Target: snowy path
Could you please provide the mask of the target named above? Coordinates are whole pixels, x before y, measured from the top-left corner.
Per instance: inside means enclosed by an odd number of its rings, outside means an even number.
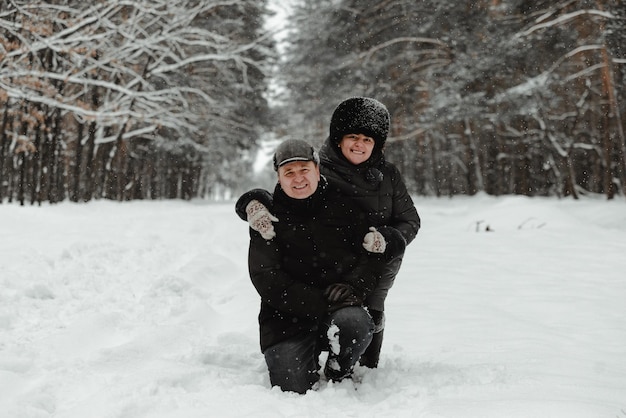
[[[424,227],[408,251],[405,262],[387,303],[388,318],[383,357],[379,370],[356,369],[360,383],[322,384],[321,390],[301,396],[270,389],[263,358],[258,349],[257,324],[258,298],[247,276],[247,225],[236,218],[231,204],[158,202],[67,204],[39,207],[0,206],[0,416],[20,418],[41,417],[324,417],[626,417],[626,202],[589,199],[577,202],[516,197],[480,198],[416,199]]]

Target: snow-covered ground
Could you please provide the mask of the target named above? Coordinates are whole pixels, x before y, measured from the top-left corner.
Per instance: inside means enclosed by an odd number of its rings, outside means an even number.
[[[104,201],[39,207],[0,206],[0,416],[9,418],[162,417],[505,417],[626,418],[626,202],[591,198],[578,201],[537,198],[480,196],[475,198],[415,199],[424,225],[416,240],[409,246],[405,262],[387,302],[387,329],[381,364],[375,371],[358,367],[355,374],[360,383],[348,381],[337,384],[322,382],[320,389],[302,396],[271,389],[258,342],[256,317],[260,301],[247,277],[247,225],[235,216],[232,204],[175,201],[118,203]]]

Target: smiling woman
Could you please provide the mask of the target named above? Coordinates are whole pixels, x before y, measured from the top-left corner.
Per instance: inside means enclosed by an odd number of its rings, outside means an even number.
[[[339,147],[346,159],[355,165],[361,164],[369,159],[375,146],[375,140],[371,137],[360,134],[349,134],[343,136],[339,144]]]
[[[381,349],[385,324],[384,303],[402,263],[402,255],[390,257],[394,248],[403,248],[414,239],[421,225],[420,218],[397,167],[385,159],[384,150],[390,127],[390,115],[385,105],[377,100],[369,97],[352,97],[341,102],[332,114],[329,129],[329,136],[320,151],[322,174],[338,185],[344,195],[356,200],[369,215],[373,233],[379,243],[375,247],[383,250],[389,257],[387,268],[376,289],[368,296],[366,303],[376,323],[376,333],[370,346],[361,359],[361,364],[371,367],[377,367]]]

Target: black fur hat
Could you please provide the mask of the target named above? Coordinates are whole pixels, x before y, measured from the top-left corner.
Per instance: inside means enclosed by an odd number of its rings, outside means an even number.
[[[390,115],[385,105],[378,101],[372,98],[362,97],[354,97],[345,100],[337,106],[332,116],[330,124],[330,140],[337,145],[345,134],[362,134],[372,137],[375,141],[375,150],[382,150],[385,144],[388,135],[390,123]]]

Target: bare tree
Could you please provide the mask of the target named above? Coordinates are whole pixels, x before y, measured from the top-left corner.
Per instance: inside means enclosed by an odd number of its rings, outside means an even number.
[[[68,0],[61,2],[9,2],[0,16],[0,29],[2,36],[0,63],[0,87],[5,93],[3,105],[14,113],[18,103],[26,103],[22,116],[44,111],[53,116],[39,118],[35,125],[19,133],[34,144],[36,128],[46,133],[46,141],[57,141],[63,150],[54,149],[49,155],[63,153],[65,158],[53,163],[56,170],[73,179],[71,187],[64,182],[54,185],[69,190],[73,200],[103,197],[122,200],[147,195],[148,188],[141,187],[149,171],[154,178],[154,164],[139,164],[137,160],[167,154],[166,162],[176,174],[179,185],[169,196],[190,197],[197,192],[188,186],[219,167],[211,166],[205,156],[218,149],[225,154],[237,154],[240,149],[253,146],[268,106],[264,101],[266,70],[272,51],[272,43],[262,32],[263,2],[248,0],[201,1],[185,0],[158,0],[127,2],[104,0],[88,3]],[[236,113],[254,113],[258,116],[245,120],[237,117]],[[252,139],[247,143],[238,143],[242,131]],[[229,98],[233,91],[241,93],[236,103]],[[251,23],[249,15],[257,17]]]

